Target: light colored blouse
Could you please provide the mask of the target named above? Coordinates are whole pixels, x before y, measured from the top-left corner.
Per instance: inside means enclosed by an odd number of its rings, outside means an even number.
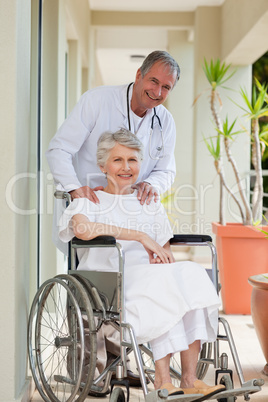
[[[162,246],[168,242],[173,236],[172,230],[165,210],[161,203],[152,201],[149,205],[145,204],[142,206],[138,200],[136,190],[134,193],[126,195],[116,195],[97,190],[96,194],[101,204],[95,204],[87,199],[83,198],[78,198],[73,201],[65,211],[60,220],[59,237],[64,242],[70,241],[74,236],[73,230],[71,226],[71,218],[76,214],[83,214],[92,222],[99,222],[124,228],[133,229],[145,232],[159,244]],[[78,249],[78,254],[79,262],[78,269],[83,270],[118,271],[118,254],[116,249],[112,248],[104,248],[101,252],[101,259],[99,249]],[[125,253],[125,266],[131,266],[139,264],[149,264],[149,259],[148,254],[140,242],[134,241],[119,240]]]

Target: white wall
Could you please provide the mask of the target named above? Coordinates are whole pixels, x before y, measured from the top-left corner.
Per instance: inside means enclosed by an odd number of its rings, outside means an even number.
[[[0,316],[1,329],[0,354],[1,358],[0,375],[0,401],[6,402],[20,400],[27,387],[26,372],[26,345],[28,302],[29,260],[29,218],[23,211],[29,210],[29,182],[27,178],[22,178],[11,185],[12,180],[28,172],[29,155],[30,121],[30,50],[31,0],[20,0],[16,1],[2,0],[0,8],[0,45],[1,81],[0,98],[1,144],[2,152],[0,165],[1,185],[1,192],[2,196],[0,201],[1,219],[1,232],[0,236],[1,250]],[[5,193],[8,198],[4,197]]]

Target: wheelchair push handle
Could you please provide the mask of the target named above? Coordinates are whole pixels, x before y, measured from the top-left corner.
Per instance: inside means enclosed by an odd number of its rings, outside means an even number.
[[[71,200],[71,196],[68,192],[57,190],[54,193],[54,197],[57,199],[67,200],[67,203],[70,204]]]

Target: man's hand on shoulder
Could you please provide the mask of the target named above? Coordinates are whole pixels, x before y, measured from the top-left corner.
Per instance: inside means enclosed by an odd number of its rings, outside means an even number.
[[[94,191],[103,190],[103,186],[99,186],[94,188],[93,189],[88,186],[84,186],[77,189],[73,190],[69,192],[72,198],[72,200],[75,198],[87,198],[91,201],[96,204],[99,204],[99,200]]]
[[[142,206],[146,200],[146,204],[150,204],[153,198],[154,198],[154,202],[157,202],[159,199],[159,194],[157,190],[149,183],[145,182],[140,182],[133,185],[132,184],[132,188],[137,189],[138,191],[137,197],[141,204]]]

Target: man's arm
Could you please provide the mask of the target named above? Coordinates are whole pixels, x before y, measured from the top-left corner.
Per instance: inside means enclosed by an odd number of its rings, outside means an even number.
[[[82,187],[73,165],[73,158],[81,148],[90,134],[95,120],[94,104],[91,95],[87,92],[82,96],[69,115],[60,127],[55,135],[50,142],[46,155],[51,172],[57,185],[60,185],[64,191],[70,191]]]
[[[91,102],[91,98],[85,93],[80,99],[70,114],[58,130],[57,132],[50,142],[46,155],[49,166],[58,189],[64,191],[68,191],[71,195],[72,199],[77,198],[87,198],[94,203],[98,203],[99,201],[94,191],[103,189],[102,185],[92,189],[88,186],[82,186],[73,165],[73,157],[83,145],[89,134],[90,126],[89,121],[85,121],[88,115],[91,117],[86,120],[94,121],[94,111]]]

